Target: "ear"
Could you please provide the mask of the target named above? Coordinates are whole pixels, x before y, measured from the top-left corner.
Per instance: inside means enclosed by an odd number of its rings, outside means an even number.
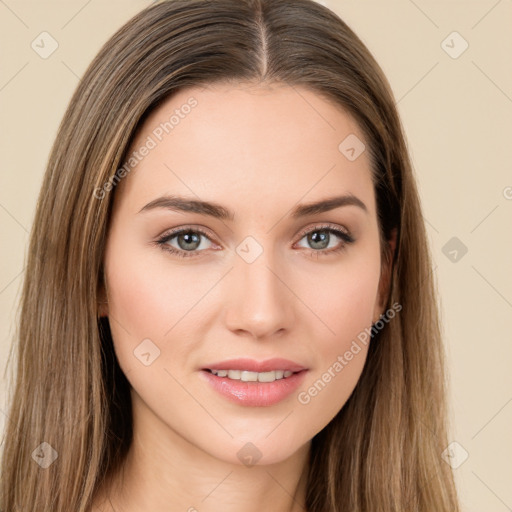
[[[104,275],[103,270],[101,270],[99,280],[98,286],[97,301],[97,309],[98,313],[97,314],[98,318],[104,317],[108,317],[109,312],[108,303],[108,297]]]
[[[385,306],[387,298],[389,294],[391,284],[393,267],[393,262],[396,248],[397,236],[397,228],[394,228],[391,232],[391,236],[387,242],[386,253],[381,265],[381,272],[378,290],[378,296],[374,311],[373,322],[376,322],[384,312],[383,310]]]

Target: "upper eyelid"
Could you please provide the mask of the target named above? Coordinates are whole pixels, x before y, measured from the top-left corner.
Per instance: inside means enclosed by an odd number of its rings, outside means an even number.
[[[197,232],[209,238],[211,237],[214,238],[214,236],[210,234],[211,232],[207,228],[194,226],[186,226],[164,231],[161,235],[158,236],[159,239],[170,238],[183,233],[191,231],[192,232]]]
[[[313,231],[319,231],[324,229],[327,230],[331,229],[335,231],[340,231],[350,236],[351,232],[347,228],[337,225],[330,223],[324,223],[320,222],[320,223],[304,229],[298,232],[297,235],[302,237]]]

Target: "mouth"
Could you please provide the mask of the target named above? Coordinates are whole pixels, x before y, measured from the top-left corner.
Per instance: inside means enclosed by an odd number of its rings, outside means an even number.
[[[229,400],[244,406],[260,407],[274,405],[290,396],[304,380],[307,368],[292,361],[281,359],[273,359],[259,362],[251,359],[238,359],[214,363],[202,368],[200,372],[203,376],[205,381],[216,391]]]
[[[213,362],[202,368],[202,370],[209,372],[217,377],[246,382],[273,382],[277,380],[286,379],[290,377],[294,374],[308,369],[307,368],[291,360],[280,358],[274,358],[262,361],[246,358],[239,358],[223,361]]]
[[[275,370],[264,372],[259,372],[244,370],[230,370],[206,369],[205,371],[209,372],[215,376],[232,380],[237,380],[245,382],[255,382],[270,383],[282,379],[286,379],[299,372],[294,372],[290,370]]]

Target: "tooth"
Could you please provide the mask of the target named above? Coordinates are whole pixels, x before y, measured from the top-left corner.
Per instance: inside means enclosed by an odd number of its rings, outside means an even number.
[[[227,376],[231,379],[240,380],[241,378],[241,371],[239,370],[229,370]]]
[[[270,371],[268,372],[262,372],[257,374],[257,380],[260,382],[273,382],[276,378],[276,372],[274,371]]]
[[[256,372],[241,370],[220,370],[210,369],[210,372],[214,375],[221,377],[226,377],[235,380],[241,380],[245,382],[261,382],[268,383],[292,376],[294,372],[287,370],[279,370],[264,372]]]
[[[253,382],[258,381],[258,374],[257,372],[245,371],[241,371],[240,379],[243,381],[248,382]]]

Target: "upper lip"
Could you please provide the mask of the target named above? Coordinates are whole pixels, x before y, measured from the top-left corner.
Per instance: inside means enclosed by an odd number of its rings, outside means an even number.
[[[281,358],[274,358],[263,361],[258,361],[246,358],[238,358],[212,363],[207,365],[202,368],[204,370],[243,370],[261,373],[278,370],[288,370],[296,373],[297,372],[308,369],[307,368],[293,361]]]

